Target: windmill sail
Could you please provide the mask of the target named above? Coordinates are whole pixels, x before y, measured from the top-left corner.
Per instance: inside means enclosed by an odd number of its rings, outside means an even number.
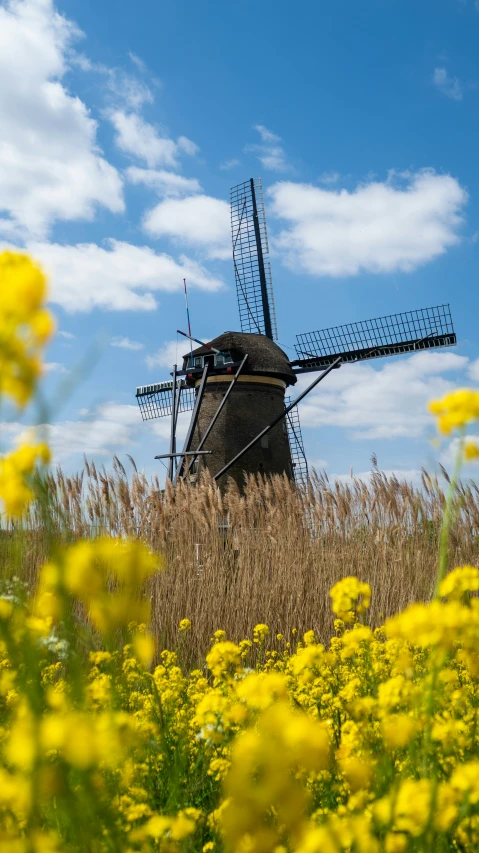
[[[295,482],[299,485],[306,485],[309,476],[308,465],[304,447],[299,417],[298,408],[296,407],[289,412],[286,416],[286,425],[293,467],[293,474]],[[291,397],[285,397],[285,407],[291,403]]]
[[[136,396],[143,421],[156,418],[168,416],[172,414],[172,402],[173,380],[143,386],[139,386],[136,390]],[[185,412],[193,409],[195,400],[195,388],[187,387],[184,380],[179,380],[178,383],[180,392],[178,413]]]
[[[328,366],[340,355],[343,363],[375,358],[455,345],[456,341],[449,305],[441,305],[435,307],[417,310],[348,324],[296,336],[296,352],[299,358],[291,363],[294,370],[298,373],[320,370]]]
[[[232,243],[241,332],[263,334],[272,339],[277,339],[277,333],[270,264],[268,258],[269,250],[261,179],[251,179],[232,188],[230,192]]]

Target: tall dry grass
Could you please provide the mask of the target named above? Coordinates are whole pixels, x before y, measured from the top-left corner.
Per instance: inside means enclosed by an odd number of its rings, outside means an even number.
[[[223,628],[232,640],[250,636],[255,623],[266,622],[272,631],[289,637],[294,627],[299,633],[314,627],[319,637],[328,638],[332,628],[327,591],[339,578],[351,574],[369,582],[374,588],[370,619],[373,625],[412,602],[431,597],[436,573],[439,531],[445,498],[440,481],[424,472],[420,488],[374,469],[369,481],[329,482],[327,476],[314,473],[307,488],[300,490],[280,476],[269,480],[251,477],[242,495],[231,481],[224,496],[206,476],[197,486],[168,484],[163,493],[157,481],[149,482],[134,466],[131,477],[116,457],[110,472],[85,460],[84,471],[68,478],[59,468],[45,483],[49,509],[48,524],[37,505],[19,537],[9,528],[0,534],[0,572],[4,576],[21,563],[23,579],[34,586],[38,566],[54,541],[101,534],[139,536],[166,559],[166,569],[155,580],[151,590],[154,607],[154,629],[161,645],[172,648],[178,643],[177,623],[189,617],[195,627],[188,637],[188,659],[202,656],[215,629]],[[450,564],[478,563],[479,557],[479,489],[472,482],[459,488],[459,513],[450,536]],[[13,547],[21,552],[12,560]]]

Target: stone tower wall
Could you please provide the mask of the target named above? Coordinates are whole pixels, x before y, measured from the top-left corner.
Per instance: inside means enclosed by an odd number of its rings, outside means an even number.
[[[212,451],[211,455],[200,458],[200,468],[205,465],[213,476],[284,409],[285,383],[277,379],[255,375],[240,377],[230,395],[203,448]],[[259,442],[244,455],[221,479],[218,484],[224,489],[229,475],[235,480],[241,489],[244,484],[244,474],[259,473],[266,475],[285,474],[292,479],[292,462],[284,418]],[[207,382],[191,446],[192,450],[197,447],[229,386],[226,377],[213,377]]]

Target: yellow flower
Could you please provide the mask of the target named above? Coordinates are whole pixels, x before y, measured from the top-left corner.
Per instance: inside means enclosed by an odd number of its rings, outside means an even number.
[[[3,503],[6,515],[12,518],[18,518],[22,516],[33,498],[32,481],[37,463],[47,464],[50,460],[50,452],[48,447],[44,442],[35,445],[23,444],[16,450],[0,459],[0,499]]]
[[[279,699],[287,699],[287,685],[285,677],[279,673],[262,673],[250,673],[238,683],[237,690],[238,697],[246,702],[247,706],[256,710],[264,710]]]
[[[314,630],[310,630],[310,631],[305,632],[303,636],[303,641],[305,645],[312,645],[316,643],[316,639]]]
[[[439,432],[448,435],[455,429],[462,429],[469,423],[479,418],[479,392],[469,389],[457,389],[441,398],[430,402],[428,407],[430,412],[437,416],[437,424]]]
[[[349,756],[344,758],[340,759],[339,763],[343,774],[351,790],[356,792],[362,789],[368,789],[373,779],[375,765],[371,761],[353,756]]]
[[[63,553],[57,563],[46,563],[41,572],[36,604],[36,615],[58,618],[59,594],[62,590],[78,597],[88,608],[90,619],[100,631],[108,633],[121,626],[127,627],[131,622],[145,623],[149,620],[150,606],[142,591],[143,582],[162,566],[162,560],[153,554],[138,540],[123,540],[105,537],[94,540],[79,541]]]
[[[369,584],[361,582],[355,577],[349,576],[337,582],[330,590],[330,596],[332,600],[332,607],[333,613],[345,622],[350,623],[355,620],[355,611],[359,614],[363,612],[369,607],[371,595],[371,589]]]
[[[421,835],[429,820],[432,802],[432,782],[428,779],[421,779],[417,781],[410,779],[405,779],[400,786],[394,806],[394,827],[401,832],[407,832],[414,837]]]
[[[452,600],[459,600],[467,593],[479,590],[479,568],[472,566],[466,565],[454,569],[444,578],[439,587],[439,592],[440,596]]]
[[[207,655],[206,660],[209,669],[216,678],[226,675],[230,675],[236,672],[242,668],[241,650],[239,646],[229,641],[222,641],[215,643]]]
[[[147,669],[151,666],[155,652],[155,641],[153,635],[146,633],[139,633],[135,635],[133,643],[136,655],[138,659],[143,665]]]
[[[181,632],[185,632],[190,630],[191,628],[191,622],[189,619],[185,618],[180,621],[179,626],[179,631]]]
[[[0,256],[0,393],[8,394],[21,408],[26,404],[34,392],[37,380],[41,372],[40,358],[43,347],[53,332],[54,327],[53,318],[43,307],[46,296],[46,280],[40,269],[26,254],[3,252]]]
[[[417,729],[417,724],[411,717],[405,714],[397,714],[395,715],[389,715],[384,718],[382,722],[382,729],[383,739],[387,747],[391,749],[398,749],[406,746],[414,735]]]
[[[468,440],[464,444],[464,457],[465,461],[470,461],[475,460],[479,458],[479,447],[475,441]]]
[[[266,624],[260,623],[255,626],[253,630],[253,634],[254,642],[258,644],[263,644],[266,638],[269,634],[269,628]]]

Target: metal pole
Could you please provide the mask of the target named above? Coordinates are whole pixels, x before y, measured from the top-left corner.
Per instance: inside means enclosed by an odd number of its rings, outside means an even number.
[[[254,183],[254,179],[252,177],[250,181],[252,197],[253,211],[253,220],[256,243],[258,258],[258,263],[262,301],[265,329],[265,333],[271,340],[273,337],[272,328],[269,305],[263,254],[256,199]]]
[[[174,466],[174,455],[176,451],[176,404],[177,390],[176,386],[177,382],[177,366],[175,362],[173,369],[172,407],[171,423],[170,444],[170,460],[168,470],[168,476],[171,482],[173,480]]]
[[[236,373],[232,380],[211,421],[205,432],[205,433],[198,446],[197,453],[200,453],[202,448],[204,445],[226,402],[248,358],[248,354],[246,354],[238,368]],[[195,462],[195,458],[190,461],[191,466]]]
[[[228,471],[230,467],[246,454],[254,445],[278,423],[323,379],[336,367],[341,363],[341,357],[339,357],[314,380],[308,388],[304,391],[275,418],[272,423],[266,427],[250,442],[229,462],[213,477],[216,482],[222,475]]]
[[[189,451],[192,437],[197,421],[200,407],[206,383],[206,379],[208,371],[208,363],[206,363],[204,367],[202,376],[191,419],[184,445],[183,451]],[[184,459],[185,458],[183,452],[181,457],[180,457],[175,477],[175,484],[180,476]]]
[[[197,455],[207,455],[212,453],[212,451],[204,450],[201,451],[198,450],[194,451],[183,451],[176,453],[170,453],[159,455],[157,455],[153,458],[160,459],[169,458],[173,456],[183,456],[187,457]]]
[[[191,336],[191,333],[187,334],[178,329],[177,332],[191,341],[195,342],[217,354],[222,354],[220,350],[217,349],[209,344],[202,341]]]

